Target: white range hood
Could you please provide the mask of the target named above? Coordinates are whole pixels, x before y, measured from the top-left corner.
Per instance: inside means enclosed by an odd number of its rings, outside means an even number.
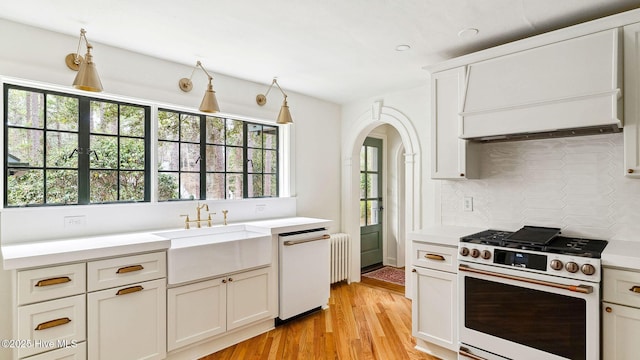
[[[516,140],[617,132],[622,129],[621,53],[619,29],[611,29],[471,64],[467,66],[465,97],[461,114],[460,135],[461,139],[484,141]]]

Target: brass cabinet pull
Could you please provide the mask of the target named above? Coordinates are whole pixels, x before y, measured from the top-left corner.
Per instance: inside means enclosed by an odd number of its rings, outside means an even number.
[[[33,286],[38,287],[42,287],[60,284],[66,283],[72,281],[70,277],[64,276],[65,277],[60,277],[41,280],[40,280]]]
[[[629,169],[626,171],[630,174],[634,173],[634,169]]]
[[[222,281],[223,284],[226,284],[227,282],[226,278],[225,280],[224,278]]]
[[[115,272],[118,274],[120,274],[132,272],[143,270],[145,268],[141,265],[131,265],[133,266],[128,266],[120,268]]]
[[[433,254],[426,254],[424,257],[431,260],[444,261],[445,259],[445,257],[441,255]]]
[[[633,287],[628,290],[635,293],[640,293],[640,286],[634,285]]]
[[[607,306],[605,309],[605,310],[607,313],[611,313],[613,310],[612,308]]]
[[[136,292],[142,291],[144,288],[141,286],[133,286],[131,287],[130,287],[118,290],[119,291],[115,294],[118,295],[124,295]]]
[[[413,270],[412,268],[412,272],[414,272],[414,273],[418,271],[414,268]]]
[[[45,322],[38,324],[36,328],[35,329],[36,331],[43,330],[54,327],[60,326],[68,323],[72,320],[67,317],[63,318],[61,318]]]
[[[229,278],[228,281],[231,282],[233,281],[233,278]]]

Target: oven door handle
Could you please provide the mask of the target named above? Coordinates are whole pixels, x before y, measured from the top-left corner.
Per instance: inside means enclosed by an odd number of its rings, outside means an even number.
[[[516,276],[504,274],[472,268],[466,265],[459,265],[459,271],[462,271],[501,278],[535,284],[550,287],[567,290],[572,292],[576,292],[585,294],[589,294],[593,292],[593,287],[588,285],[568,285],[552,282],[539,280]]]
[[[480,357],[469,352],[469,350],[463,347],[460,347],[458,353],[459,355],[464,356],[473,360],[487,360],[487,359]]]

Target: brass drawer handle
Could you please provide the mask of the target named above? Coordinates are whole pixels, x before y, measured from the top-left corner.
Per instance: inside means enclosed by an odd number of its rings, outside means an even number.
[[[38,287],[42,287],[60,284],[66,283],[72,281],[70,277],[64,276],[65,277],[60,277],[41,280],[40,280],[33,286]]]
[[[43,330],[54,327],[60,326],[68,323],[72,320],[67,317],[63,318],[61,318],[45,322],[38,324],[36,328],[35,329],[36,331]]]
[[[144,288],[141,286],[133,286],[131,287],[130,287],[118,290],[119,291],[115,294],[118,295],[124,295],[136,292],[142,291]]]
[[[634,285],[633,287],[628,290],[635,293],[640,293],[640,286]]]
[[[129,266],[123,267],[118,269],[116,273],[119,274],[127,273],[132,272],[143,270],[145,268],[141,265],[131,265],[133,266]]]
[[[426,254],[424,257],[431,260],[444,261],[445,261],[445,257],[441,255],[433,254]]]

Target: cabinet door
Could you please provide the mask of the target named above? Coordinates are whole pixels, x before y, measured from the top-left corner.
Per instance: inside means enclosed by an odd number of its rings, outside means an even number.
[[[159,279],[142,283],[90,293],[87,296],[88,334],[88,358],[95,360],[130,359],[163,359],[166,354],[166,279]]]
[[[271,268],[269,267],[229,276],[227,284],[227,330],[231,330],[238,327],[251,323],[255,321],[275,316],[277,306],[276,301],[275,290],[270,284]]]
[[[638,359],[637,343],[640,338],[640,309],[603,302],[602,321],[602,348],[603,360],[627,360]]]
[[[412,323],[413,336],[456,352],[457,350],[457,277],[456,273],[451,273],[423,268],[414,267],[412,271],[413,290]]]
[[[623,27],[624,45],[624,136],[624,154],[625,174],[630,177],[640,177],[640,68],[640,23],[637,23]]]
[[[459,139],[459,129],[462,119],[460,115],[464,95],[465,79],[465,66],[432,74],[431,79],[431,144],[431,178],[436,179],[450,179],[473,178],[477,177],[477,162],[472,159],[467,159],[467,155],[471,155],[472,149],[468,149],[469,145],[467,141]]]
[[[226,279],[215,279],[168,289],[167,294],[167,332],[168,350],[170,351],[206,338],[220,334],[226,331],[226,306],[227,288]]]

